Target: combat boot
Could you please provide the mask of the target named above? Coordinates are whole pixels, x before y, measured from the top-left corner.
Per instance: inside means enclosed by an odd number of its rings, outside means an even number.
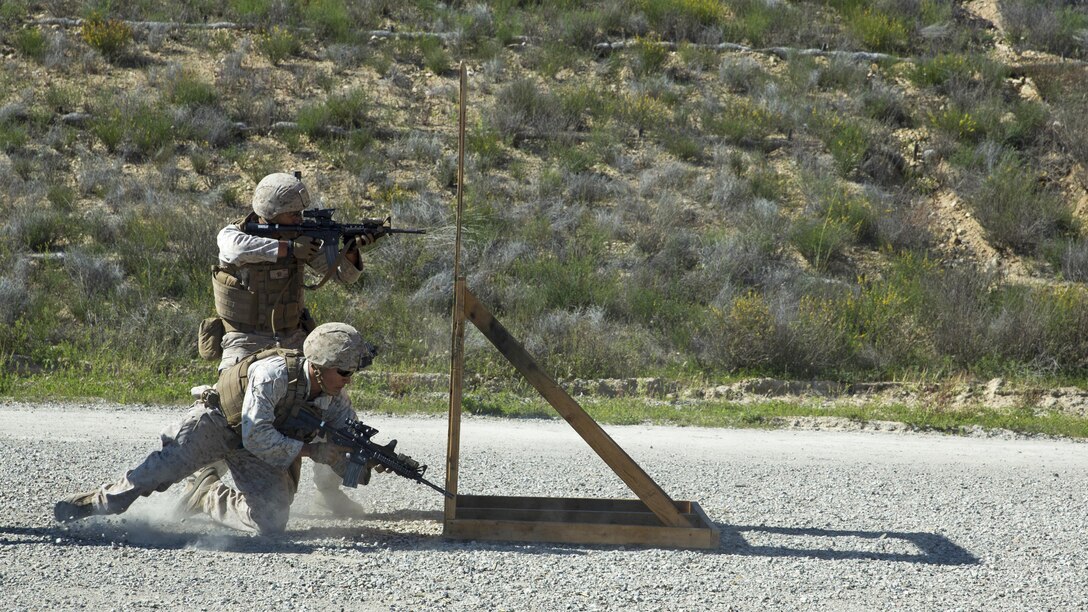
[[[313,503],[316,509],[329,513],[341,518],[361,519],[366,517],[368,513],[362,505],[349,497],[339,488],[323,490],[319,489]]]
[[[54,518],[60,522],[67,522],[79,520],[95,515],[110,514],[105,508],[99,508],[94,505],[94,499],[98,494],[98,490],[74,494],[59,501],[54,505]]]
[[[175,507],[175,516],[179,519],[184,519],[202,512],[204,499],[207,493],[220,482],[220,476],[215,464],[202,468],[184,480],[184,486]]]

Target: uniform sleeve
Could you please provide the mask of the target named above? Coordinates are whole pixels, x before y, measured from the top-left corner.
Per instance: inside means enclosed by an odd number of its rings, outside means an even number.
[[[238,265],[265,262],[274,262],[278,259],[279,241],[275,239],[250,235],[240,230],[235,225],[229,225],[220,230],[217,236],[217,243],[219,250],[219,258],[223,263]]]
[[[265,462],[276,467],[287,468],[299,454],[304,442],[285,436],[274,427],[275,415],[275,407],[286,394],[289,376],[285,359],[280,356],[259,361],[250,366],[248,384],[242,405],[241,430],[243,447]]]

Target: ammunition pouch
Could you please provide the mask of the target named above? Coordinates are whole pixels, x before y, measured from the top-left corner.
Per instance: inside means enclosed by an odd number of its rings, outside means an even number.
[[[208,360],[219,360],[222,356],[222,340],[226,331],[223,320],[217,316],[207,318],[201,321],[198,327],[198,344],[197,342],[198,353],[201,358]]]

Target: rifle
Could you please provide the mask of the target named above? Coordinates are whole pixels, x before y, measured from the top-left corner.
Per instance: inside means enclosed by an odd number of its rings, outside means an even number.
[[[325,283],[335,270],[338,253],[337,244],[342,241],[343,248],[338,251],[342,254],[356,236],[367,234],[376,238],[390,234],[425,234],[426,230],[395,228],[390,226],[390,216],[383,219],[364,219],[360,222],[343,224],[333,220],[332,215],[336,209],[328,209],[309,209],[302,212],[304,219],[302,224],[283,224],[248,222],[244,224],[243,231],[248,234],[265,237],[278,237],[282,235],[308,236],[322,241],[322,250],[325,254],[327,266],[325,278],[315,286],[305,286],[309,289],[316,289]]]
[[[370,441],[378,430],[353,419],[348,419],[343,428],[333,426],[315,416],[301,410],[292,420],[307,427],[313,427],[330,442],[350,448],[348,467],[343,477],[343,486],[356,488],[363,471],[370,462],[376,463],[401,476],[425,485],[452,499],[454,495],[423,477],[428,466],[406,461],[395,452],[397,441],[393,440],[383,446]]]

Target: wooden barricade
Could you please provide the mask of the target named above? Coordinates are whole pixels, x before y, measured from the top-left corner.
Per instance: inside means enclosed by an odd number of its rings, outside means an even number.
[[[642,468],[627,455],[581,406],[544,372],[519,343],[466,286],[460,267],[463,203],[465,123],[466,70],[462,63],[460,79],[456,231],[454,265],[454,305],[452,317],[451,365],[446,487],[455,496],[446,500],[444,512],[444,536],[456,539],[467,539],[651,546],[706,549],[719,547],[719,531],[695,502],[672,500]],[[637,496],[638,500],[494,496],[459,494],[457,485],[460,447],[464,358],[464,332],[466,319],[472,323],[571,426]]]

